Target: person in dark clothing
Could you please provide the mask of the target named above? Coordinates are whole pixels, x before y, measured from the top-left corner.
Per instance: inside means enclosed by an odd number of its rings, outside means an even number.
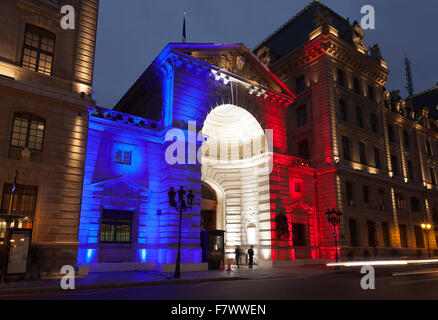
[[[236,263],[238,268],[240,268],[240,257],[242,253],[242,252],[239,246],[237,246],[237,248],[235,250],[235,257]]]
[[[251,268],[253,268],[253,261],[254,253],[253,246],[250,246],[252,247],[248,250],[249,262],[248,267]]]

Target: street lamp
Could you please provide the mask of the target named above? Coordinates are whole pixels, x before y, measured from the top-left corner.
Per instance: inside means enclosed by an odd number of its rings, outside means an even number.
[[[190,208],[192,208],[194,197],[195,197],[191,189],[187,195],[187,203],[184,197],[186,193],[182,185],[179,190],[176,192],[172,186],[168,193],[169,202],[170,206],[176,209],[179,213],[180,220],[179,223],[179,235],[178,250],[175,270],[174,274],[174,278],[181,278],[180,261],[181,263],[181,235],[182,217],[182,213],[186,211]],[[178,192],[178,202],[175,198]]]
[[[337,243],[338,235],[336,231],[336,226],[339,225],[340,220],[340,216],[342,215],[341,211],[337,210],[334,207],[331,211],[329,208],[326,212],[328,222],[333,225],[333,231],[332,235],[335,240],[336,260],[337,263],[339,259],[338,254],[338,245]]]
[[[426,235],[427,242],[428,248],[429,257],[431,257],[431,254],[429,242],[429,238],[428,234],[431,229],[431,227],[432,227],[430,223],[423,223],[422,222],[421,227],[424,231]]]

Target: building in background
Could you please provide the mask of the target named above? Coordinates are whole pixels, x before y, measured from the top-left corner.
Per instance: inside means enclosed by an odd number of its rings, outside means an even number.
[[[343,257],[360,258],[373,255],[377,246],[378,256],[399,255],[427,255],[426,240],[419,224],[425,222],[431,222],[438,209],[437,162],[438,158],[438,128],[436,114],[436,100],[431,104],[423,102],[410,110],[397,91],[387,92],[384,87],[389,70],[377,44],[367,49],[364,41],[364,32],[356,21],[352,24],[319,2],[314,1],[259,45],[254,51],[266,65],[297,94],[296,102],[288,109],[288,154],[308,158],[316,172],[313,180],[316,209],[322,222],[326,210],[335,206],[343,212],[340,228],[341,253]],[[331,247],[333,240],[329,231],[321,227],[319,235],[322,247]],[[431,247],[436,249],[435,233],[429,232],[429,240]],[[411,100],[420,102],[420,96],[413,96]]]
[[[76,265],[79,223],[88,122],[87,106],[92,105],[91,93],[98,5],[98,0],[75,0],[68,3],[76,8],[76,30],[63,30],[60,25],[62,1],[50,0],[33,1],[25,0],[4,0],[1,5],[0,40],[0,163],[0,191],[2,195],[1,210],[2,214],[8,213],[15,169],[18,173],[12,214],[33,219],[32,264],[38,264],[41,271],[59,271],[61,266],[67,264]],[[5,220],[0,222],[0,238],[4,237]],[[16,221],[16,228],[22,222]]]

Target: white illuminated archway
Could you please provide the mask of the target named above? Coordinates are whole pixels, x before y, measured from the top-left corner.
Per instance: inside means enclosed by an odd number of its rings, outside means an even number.
[[[228,259],[234,257],[234,249],[238,244],[245,252],[251,244],[255,246],[256,258],[265,259],[270,259],[271,236],[270,229],[269,163],[269,159],[272,155],[269,151],[264,131],[256,119],[249,112],[242,108],[234,105],[227,104],[219,106],[212,110],[205,120],[202,132],[207,138],[202,147],[202,180],[209,184],[217,193],[223,206],[218,205],[216,229],[225,230],[225,248]]]

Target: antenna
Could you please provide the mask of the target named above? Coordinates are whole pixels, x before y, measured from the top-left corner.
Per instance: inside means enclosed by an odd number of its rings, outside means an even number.
[[[406,88],[407,92],[408,90],[409,96],[412,96],[414,91],[413,86],[412,74],[411,69],[411,64],[409,59],[405,56],[405,65],[406,77],[407,83]]]

